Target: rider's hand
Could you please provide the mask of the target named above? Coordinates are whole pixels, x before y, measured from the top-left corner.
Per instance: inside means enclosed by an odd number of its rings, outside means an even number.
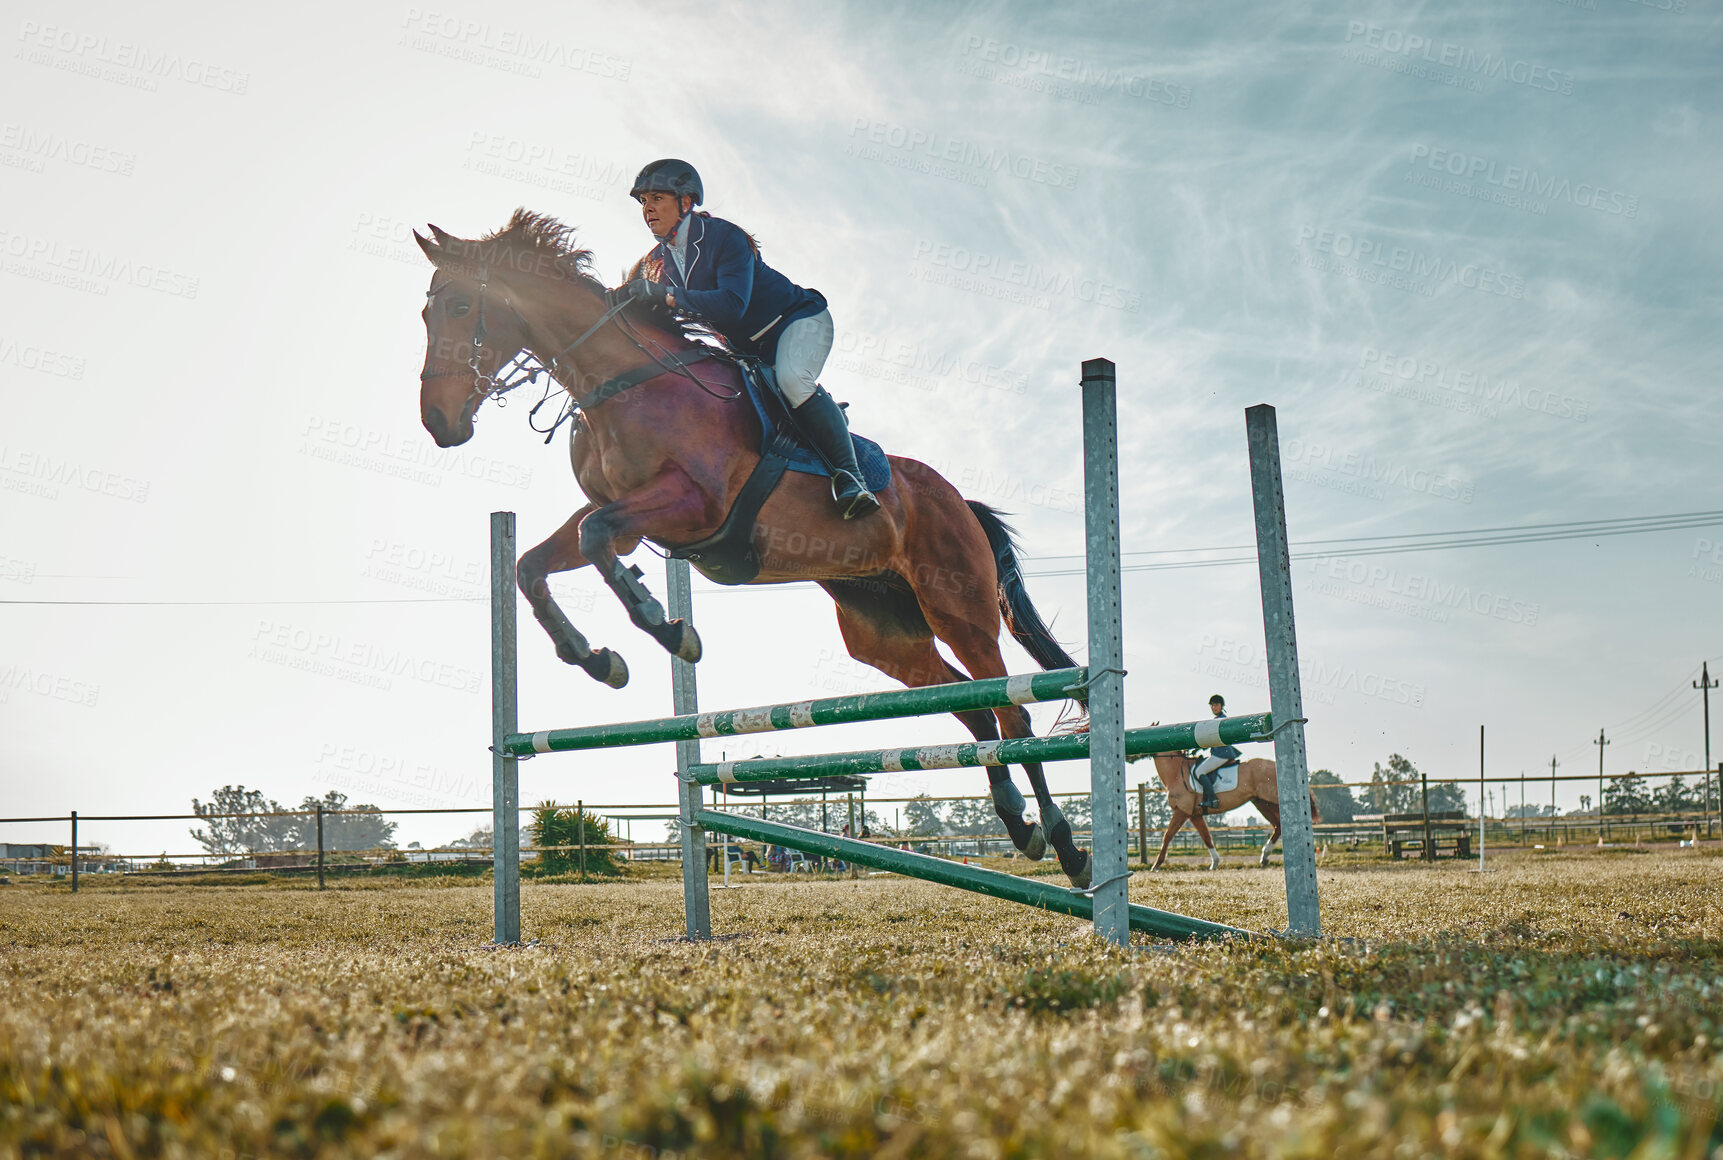
[[[666,309],[670,308],[671,287],[668,283],[656,282],[643,278],[636,278],[629,283],[627,288],[635,301],[642,301]]]

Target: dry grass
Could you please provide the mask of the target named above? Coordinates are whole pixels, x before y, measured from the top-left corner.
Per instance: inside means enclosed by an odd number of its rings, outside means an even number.
[[[1325,924],[1345,941],[1111,951],[1073,921],[906,880],[756,881],[712,896],[716,930],[741,933],[704,946],[680,943],[681,890],[669,881],[526,887],[524,924],[539,946],[488,951],[489,886],[155,888],[137,891],[0,888],[4,1002],[0,1015],[0,1156],[1119,1156],[1255,1154],[1292,1156],[1553,1155],[1721,1156],[1723,861],[1706,850],[1518,855],[1487,876],[1456,866],[1343,867],[1322,872]],[[1134,899],[1257,929],[1283,922],[1277,870],[1138,876]]]

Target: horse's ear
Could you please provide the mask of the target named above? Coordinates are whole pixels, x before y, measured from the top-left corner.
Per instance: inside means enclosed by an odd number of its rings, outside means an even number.
[[[441,245],[448,246],[451,242],[456,240],[453,236],[434,224],[429,224],[428,227],[435,238]]]
[[[420,249],[433,264],[439,264],[443,254],[441,249],[438,245],[414,230],[413,236]]]

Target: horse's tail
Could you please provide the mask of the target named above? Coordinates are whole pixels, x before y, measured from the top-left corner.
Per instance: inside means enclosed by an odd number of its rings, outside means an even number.
[[[1316,793],[1313,788],[1311,791],[1311,817],[1313,824],[1322,822],[1322,818],[1319,807]]]
[[[1054,637],[1028,595],[1017,556],[1014,530],[1001,519],[1001,513],[986,503],[972,500],[967,503],[986,534],[995,557],[1000,610],[1010,633],[1044,670],[1077,667],[1077,663]]]

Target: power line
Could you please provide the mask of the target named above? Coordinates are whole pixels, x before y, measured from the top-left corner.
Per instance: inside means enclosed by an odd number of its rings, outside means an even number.
[[[1723,509],[1652,516],[1461,529],[1439,532],[1343,537],[1291,541],[1291,547],[1313,549],[1290,553],[1291,560],[1327,559],[1489,546],[1502,546],[1660,532],[1723,525]],[[442,598],[397,598],[330,600],[0,600],[0,605],[58,606],[140,606],[183,607],[482,603],[487,596]],[[1256,558],[1254,545],[1225,545],[1210,547],[1129,551],[1123,555],[1131,557],[1242,551],[1250,554],[1216,559],[1178,560],[1124,564],[1123,573],[1255,564]],[[1083,575],[1083,567],[1024,568],[1025,576],[1044,578]],[[719,591],[757,591],[764,587],[812,590],[812,583],[797,582],[777,585],[720,587]],[[1064,555],[1025,557],[1031,561],[1075,560],[1083,557]]]

